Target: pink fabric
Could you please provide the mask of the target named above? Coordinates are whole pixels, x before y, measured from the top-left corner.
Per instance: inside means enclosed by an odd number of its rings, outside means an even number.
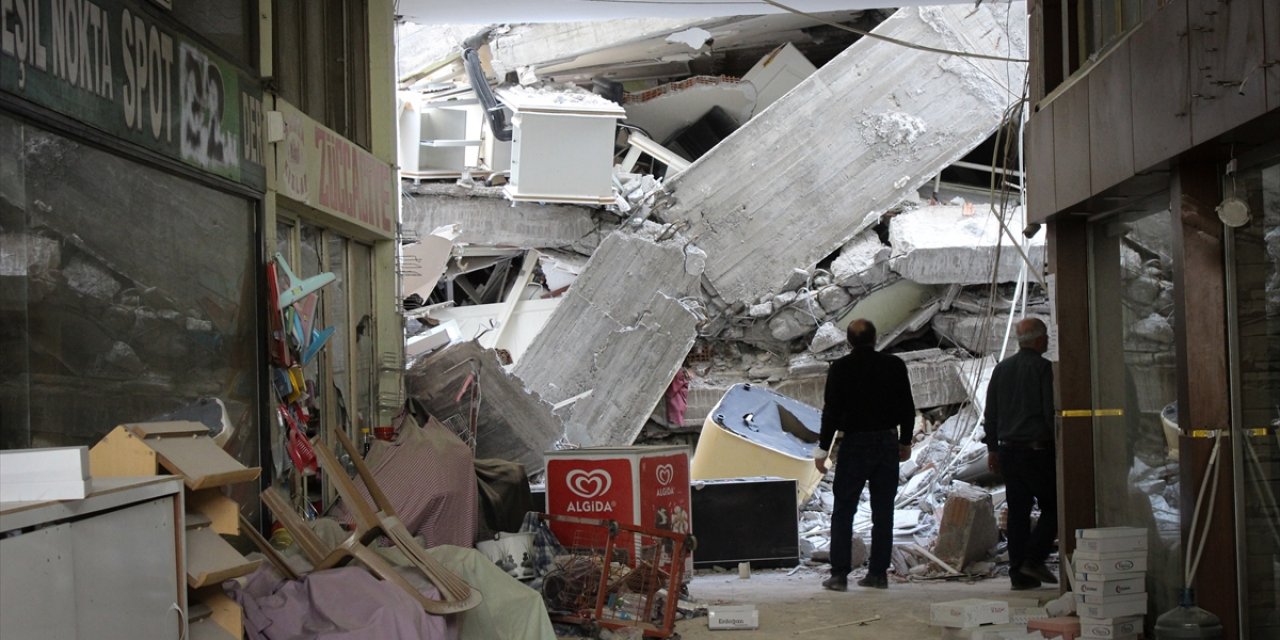
[[[469,548],[474,546],[478,519],[478,493],[473,454],[468,446],[442,424],[433,419],[424,427],[418,427],[411,419],[406,421],[395,443],[376,441],[366,458],[372,475],[408,530],[425,539],[427,548],[446,544]],[[350,516],[339,504],[334,511],[335,517],[348,526],[353,522]],[[357,477],[355,481],[359,491],[369,503],[373,503],[363,482]]]
[[[296,581],[286,581],[266,562],[248,577],[243,588],[235,580],[225,583],[228,594],[242,606],[246,638],[253,640],[291,640],[298,639],[335,640],[383,640],[389,638],[419,638],[429,640],[456,640],[459,631],[447,618],[427,614],[413,598],[398,586],[379,580],[363,568],[351,566],[313,572]],[[421,589],[428,597],[439,598],[435,587]]]
[[[666,413],[669,426],[678,427],[683,425],[684,416],[687,409],[687,402],[689,383],[689,377],[685,369],[681,368],[676,373],[665,394],[667,403]]]

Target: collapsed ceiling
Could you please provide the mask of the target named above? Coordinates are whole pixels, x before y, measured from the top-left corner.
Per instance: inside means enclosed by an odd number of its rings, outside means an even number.
[[[489,0],[485,2],[457,2],[450,0],[400,0],[396,10],[406,19],[414,22],[438,24],[503,22],[553,22],[634,18],[680,18],[753,15],[784,13],[786,9],[758,0],[526,0]],[[808,13],[885,8],[884,4],[875,0],[788,0],[781,4]],[[893,6],[915,6],[966,3],[946,0],[898,0]]]

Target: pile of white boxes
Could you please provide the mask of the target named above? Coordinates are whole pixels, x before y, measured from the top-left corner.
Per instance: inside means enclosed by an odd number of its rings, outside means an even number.
[[[1142,633],[1144,616],[1147,612],[1146,574],[1147,568],[1148,532],[1145,528],[1123,527],[1078,529],[1076,533],[1076,550],[1073,558],[1075,599],[1081,624],[1081,638],[1106,638],[1112,640],[1124,640],[1138,637]]]

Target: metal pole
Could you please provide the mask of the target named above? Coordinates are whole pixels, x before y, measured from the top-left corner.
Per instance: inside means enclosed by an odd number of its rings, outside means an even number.
[[[1226,323],[1228,342],[1228,377],[1230,404],[1230,423],[1233,494],[1235,521],[1236,568],[1237,594],[1246,594],[1248,565],[1246,561],[1247,533],[1245,520],[1246,498],[1244,443],[1246,436],[1245,425],[1241,424],[1240,372],[1237,280],[1236,265],[1235,230],[1224,224],[1224,263],[1226,311]],[[1241,637],[1248,637],[1249,618],[1246,597],[1237,597],[1239,632]]]

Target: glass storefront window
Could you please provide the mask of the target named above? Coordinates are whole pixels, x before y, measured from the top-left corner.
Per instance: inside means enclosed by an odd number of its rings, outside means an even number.
[[[1095,412],[1102,410],[1093,422],[1095,459],[1097,526],[1139,526],[1149,530],[1147,589],[1150,611],[1164,611],[1175,606],[1176,591],[1181,583],[1179,477],[1175,403],[1177,391],[1172,264],[1172,216],[1166,209],[1125,213],[1090,224],[1091,337]]]
[[[1253,214],[1249,223],[1232,231],[1231,260],[1235,278],[1235,313],[1236,349],[1233,355],[1236,384],[1233,393],[1236,434],[1246,430],[1244,437],[1232,438],[1243,470],[1236,475],[1242,485],[1235,488],[1243,509],[1243,546],[1239,560],[1244,583],[1244,621],[1250,637],[1280,637],[1280,507],[1276,501],[1280,494],[1280,164],[1273,159],[1269,164],[1228,178],[1223,190],[1246,201]]]
[[[235,432],[225,448],[247,466],[259,465],[259,403],[255,203],[0,115],[0,292],[0,446],[7,448],[92,445],[118,424],[148,420],[212,397],[223,401]],[[235,487],[242,504],[256,505],[256,487],[249,483]]]

